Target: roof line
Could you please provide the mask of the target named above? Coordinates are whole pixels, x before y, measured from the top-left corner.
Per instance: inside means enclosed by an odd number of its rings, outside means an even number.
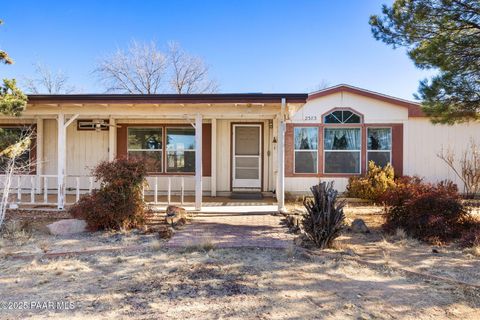
[[[30,103],[59,103],[63,102],[92,103],[123,103],[127,102],[138,103],[219,103],[230,102],[253,103],[258,102],[271,103],[280,102],[282,98],[286,98],[290,102],[294,102],[305,103],[308,97],[307,93],[270,93],[266,94],[262,93],[230,93],[226,94],[54,94],[52,95],[36,94],[28,96]]]
[[[421,105],[420,103],[407,100],[387,95],[373,91],[349,85],[345,84],[340,84],[338,85],[319,90],[315,92],[309,94],[307,101],[315,99],[321,97],[339,92],[348,92],[356,94],[374,99],[380,100],[403,107],[408,108],[409,117],[421,117],[426,116],[421,109]]]

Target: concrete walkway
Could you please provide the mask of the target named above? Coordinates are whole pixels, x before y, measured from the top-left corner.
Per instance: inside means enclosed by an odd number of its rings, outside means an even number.
[[[190,246],[213,246],[217,248],[249,247],[270,248],[288,248],[293,242],[294,235],[288,233],[288,229],[280,223],[282,216],[271,213],[259,212],[239,213],[241,212],[216,213],[206,212],[195,216],[191,223],[182,230],[177,231],[172,238],[167,244],[167,247],[174,248],[182,248]]]

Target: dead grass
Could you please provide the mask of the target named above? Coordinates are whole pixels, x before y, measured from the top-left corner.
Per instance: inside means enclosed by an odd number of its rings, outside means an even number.
[[[480,245],[479,245],[464,249],[464,253],[472,255],[476,257],[480,257]]]
[[[5,239],[15,242],[16,245],[22,245],[26,243],[30,240],[32,236],[32,232],[30,224],[26,222],[18,220],[7,220],[1,228],[0,231],[1,236]]]
[[[4,271],[0,281],[0,300],[26,301],[35,300],[67,300],[75,303],[75,311],[21,310],[6,310],[2,317],[11,318],[52,318],[56,319],[119,318],[217,319],[221,318],[238,319],[343,319],[347,318],[382,319],[448,319],[453,318],[476,319],[480,308],[478,299],[451,285],[427,282],[416,279],[409,279],[397,274],[367,268],[340,256],[335,259],[324,257],[307,258],[293,248],[285,250],[251,249],[220,249],[207,251],[170,251],[160,250],[152,252],[92,255],[74,258],[47,259],[35,260],[31,262],[7,260],[0,261],[0,268]]]
[[[192,242],[191,243],[187,243],[183,249],[184,252],[194,252],[199,251],[208,252],[216,248],[213,240],[211,238],[207,237],[203,237],[200,242],[196,243]]]

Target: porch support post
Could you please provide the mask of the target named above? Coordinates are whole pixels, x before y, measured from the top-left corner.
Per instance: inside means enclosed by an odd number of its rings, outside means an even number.
[[[108,149],[109,157],[109,161],[113,161],[115,159],[116,155],[116,128],[115,126],[116,122],[114,118],[110,118],[109,121],[110,126],[109,127],[109,145]]]
[[[202,115],[197,112],[195,119],[195,209],[200,211],[202,207]]]
[[[60,210],[64,209],[65,199],[65,178],[66,156],[66,136],[65,117],[63,113],[59,113],[57,119],[57,127],[58,131],[57,142],[57,208]]]
[[[60,210],[64,209],[65,201],[65,194],[66,188],[65,184],[66,168],[66,156],[67,128],[79,115],[77,114],[73,116],[65,123],[65,116],[63,113],[59,113],[57,119],[58,135],[57,140],[57,208]]]
[[[36,120],[36,172],[37,178],[36,185],[37,183],[36,190],[37,194],[42,192],[43,182],[40,176],[43,174],[43,161],[44,155],[43,157],[44,135],[44,120],[38,117]]]
[[[281,112],[279,120],[278,129],[278,160],[277,175],[277,195],[278,209],[281,213],[285,211],[285,163],[285,121],[286,99],[282,97],[281,106]]]
[[[216,197],[216,178],[217,180],[216,173],[216,156],[217,152],[216,148],[217,134],[217,120],[218,119],[214,118],[210,121],[212,121],[211,126],[211,195],[212,197]]]

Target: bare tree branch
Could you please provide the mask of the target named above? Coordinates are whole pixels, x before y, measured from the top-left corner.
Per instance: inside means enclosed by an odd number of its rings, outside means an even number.
[[[56,94],[68,94],[76,91],[75,87],[68,84],[69,77],[66,73],[61,70],[59,70],[55,73],[51,71],[47,65],[38,62],[34,64],[34,70],[35,76],[32,78],[25,78],[24,82],[25,82],[26,91],[30,93],[37,94],[41,93]]]
[[[35,136],[35,131],[33,127],[29,126],[30,127],[18,128],[21,132],[8,132],[3,129],[0,129],[0,146],[2,150],[0,153],[0,172],[2,184],[0,190],[0,227],[4,221],[6,210],[10,202],[10,192],[12,185],[12,181],[15,174],[24,174],[30,172],[34,165],[30,160],[30,148]],[[26,154],[27,160],[24,159]]]
[[[115,92],[135,94],[151,94],[171,92],[182,94],[195,93],[209,93],[217,91],[218,87],[215,81],[209,80],[208,75],[208,68],[202,59],[190,55],[184,52],[177,43],[170,43],[167,55],[158,48],[155,42],[143,43],[132,41],[126,50],[119,49],[113,54],[105,57],[100,60],[94,72],[105,87],[107,92]]]
[[[471,138],[468,148],[464,150],[458,160],[456,159],[454,151],[450,148],[442,150],[436,155],[446,163],[464,184],[465,192],[467,198],[473,198],[480,193],[480,145],[475,144],[475,139]]]
[[[214,80],[210,80],[208,76],[209,71],[203,60],[198,57],[190,55],[183,50],[178,43],[172,42],[169,45],[169,57],[172,69],[172,73],[170,81],[171,87],[177,93],[212,93],[218,91],[218,85]]]
[[[103,85],[105,86],[107,92],[116,92],[136,94],[153,94],[160,93],[162,82],[166,75],[167,63],[167,59],[164,53],[159,50],[155,42],[145,43],[139,43],[133,40],[126,50],[118,49],[114,54],[102,58],[94,71]]]

